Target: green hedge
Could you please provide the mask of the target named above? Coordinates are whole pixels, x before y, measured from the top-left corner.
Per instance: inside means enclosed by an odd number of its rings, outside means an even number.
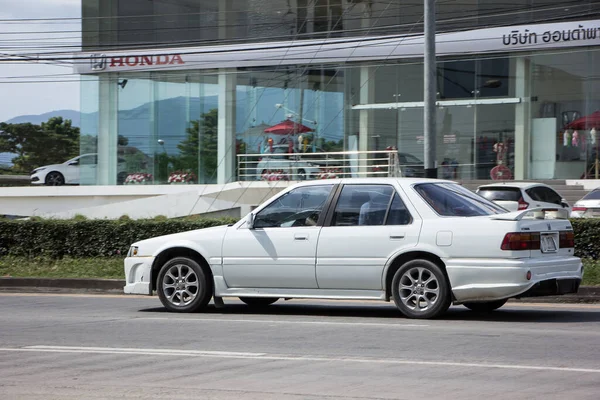
[[[43,257],[58,259],[65,257],[124,257],[132,243],[141,240],[158,236],[232,223],[236,220],[228,218],[224,219],[177,220],[156,221],[150,220],[62,220],[20,221],[0,220],[0,256]]]
[[[572,219],[571,222],[574,230],[575,238],[575,255],[582,258],[597,260],[600,258],[600,219]]]
[[[97,257],[124,256],[133,242],[158,236],[231,223],[236,219],[158,220],[130,220],[125,218],[120,220],[42,220],[14,221],[0,219],[0,256],[7,255],[25,257],[47,257],[57,259],[65,257]],[[587,259],[598,260],[600,253],[600,220],[584,219],[572,219],[572,224],[574,229],[576,246],[575,255]]]

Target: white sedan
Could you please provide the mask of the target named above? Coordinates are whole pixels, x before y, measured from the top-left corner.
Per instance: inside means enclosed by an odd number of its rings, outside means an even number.
[[[30,182],[34,185],[60,186],[65,185],[75,185],[80,184],[82,177],[95,181],[97,166],[97,154],[91,153],[78,156],[59,164],[48,165],[36,168],[30,173]],[[121,184],[126,175],[125,170],[125,160],[119,157],[118,162],[118,175],[117,179]]]
[[[267,201],[236,224],[186,232],[144,240],[133,244],[125,261],[126,293],[151,295],[155,291],[168,311],[191,312],[204,309],[212,298],[221,306],[223,297],[238,297],[250,306],[267,306],[282,298],[363,299],[388,301],[392,299],[402,314],[412,318],[431,318],[443,314],[451,304],[463,304],[472,310],[487,311],[501,307],[509,298],[576,293],[584,274],[581,260],[574,256],[574,239],[572,227],[568,219],[547,219],[547,212],[540,209],[507,213],[504,209],[451,181],[411,178],[363,178],[304,182],[289,187]]]
[[[571,217],[574,218],[600,218],[600,188],[597,188],[592,191],[579,200],[573,205]]]

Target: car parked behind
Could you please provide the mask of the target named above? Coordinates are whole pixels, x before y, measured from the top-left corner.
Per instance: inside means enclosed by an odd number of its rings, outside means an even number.
[[[571,217],[576,218],[600,218],[600,188],[597,188],[592,191],[579,200],[573,205]]]
[[[516,211],[534,208],[558,208],[567,210],[570,216],[571,210],[569,205],[558,192],[546,184],[533,182],[504,182],[484,185],[478,187],[476,192],[483,197],[501,206],[509,211]]]

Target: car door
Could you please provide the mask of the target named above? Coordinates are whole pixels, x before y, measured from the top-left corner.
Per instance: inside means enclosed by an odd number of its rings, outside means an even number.
[[[386,263],[393,255],[417,245],[422,221],[410,203],[406,201],[404,192],[391,185],[344,184],[335,201],[335,208],[331,208],[319,237],[316,272],[319,289],[330,289],[381,290],[383,273]]]
[[[256,213],[253,228],[249,229],[245,224],[236,229],[228,229],[223,244],[223,275],[227,285],[233,288],[317,288],[315,273],[316,253],[318,239],[324,218],[324,211],[332,196],[334,184],[301,186],[282,195]]]

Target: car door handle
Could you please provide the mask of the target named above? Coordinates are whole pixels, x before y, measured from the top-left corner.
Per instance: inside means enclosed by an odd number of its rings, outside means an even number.
[[[398,240],[406,238],[404,234],[399,234],[397,235],[390,235],[390,239],[393,240]]]
[[[306,234],[295,234],[294,236],[294,240],[303,241],[308,240],[309,236]]]

